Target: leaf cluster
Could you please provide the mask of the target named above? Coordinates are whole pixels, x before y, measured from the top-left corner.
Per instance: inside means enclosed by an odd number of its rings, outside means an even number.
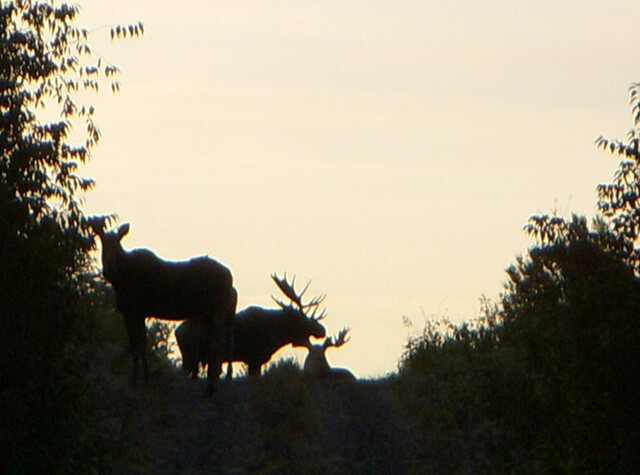
[[[147,324],[147,338],[148,346],[154,358],[160,361],[171,360],[175,358],[176,348],[176,344],[172,336],[176,326],[175,322],[169,322],[156,319],[152,319]]]
[[[640,135],[640,83],[634,83],[629,87],[631,111],[633,119],[633,126],[627,134],[627,141],[623,141],[619,139],[610,139],[601,135],[597,137],[595,142],[597,147],[608,150],[613,154],[621,155],[629,159],[634,159],[637,163],[640,158],[640,149],[639,145]]]
[[[632,250],[629,256],[629,262],[640,275],[640,249],[637,244],[640,236],[640,153],[639,149],[640,131],[640,83],[634,83],[630,88],[630,101],[633,118],[633,127],[628,133],[626,141],[615,139],[609,139],[601,136],[596,139],[596,145],[615,154],[623,157],[614,175],[613,183],[607,184],[600,184],[597,188],[598,200],[597,205],[598,209],[611,225],[615,233],[625,240]]]
[[[94,120],[95,107],[79,102],[75,94],[82,90],[99,91],[101,78],[109,79],[112,90],[117,91],[121,85],[115,80],[119,68],[94,55],[88,41],[88,30],[73,25],[79,7],[65,4],[56,5],[52,2],[12,1],[3,3],[0,13],[0,148],[2,155],[0,174],[4,202],[11,201],[23,207],[22,211],[37,218],[57,208],[63,210],[69,217],[78,214],[79,210],[76,194],[91,189],[94,180],[78,175],[78,166],[88,160],[91,149],[99,142],[100,132]],[[49,101],[59,111],[60,120],[47,123],[39,122],[37,112],[48,106]],[[79,144],[73,144],[69,139],[74,122],[84,123],[85,137]],[[141,23],[130,27],[115,27],[128,31],[130,36],[139,36],[143,32]]]
[[[123,26],[124,25],[117,25],[110,29],[110,33],[111,39],[118,38],[134,37],[138,37],[144,34],[144,25],[141,21],[137,23]]]

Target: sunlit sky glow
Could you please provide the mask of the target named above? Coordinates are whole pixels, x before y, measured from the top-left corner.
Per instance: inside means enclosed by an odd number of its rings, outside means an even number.
[[[87,214],[115,212],[132,227],[124,242],[126,248],[147,247],[172,260],[208,253],[231,267],[240,296],[239,309],[251,304],[273,306],[270,297],[276,290],[268,276],[275,271],[296,274],[300,282],[312,279],[310,293],[327,293],[327,329],[332,334],[347,324],[353,329],[350,343],[327,354],[332,364],[348,366],[359,376],[372,377],[394,370],[408,333],[401,318],[408,315],[420,329],[425,317],[448,316],[456,322],[476,316],[481,295],[496,299],[505,280],[504,268],[532,244],[521,228],[531,214],[553,210],[594,215],[597,183],[610,181],[618,160],[594,148],[595,136],[624,137],[631,124],[626,88],[640,77],[639,1],[618,1],[354,1],[295,2],[291,1],[85,1],[78,23],[92,31],[89,40],[98,54],[121,67],[122,92],[112,96],[105,82],[104,92],[92,99],[103,137],[84,173],[96,179],[98,187],[85,197]],[[138,40],[110,42],[108,26],[143,21],[146,34]]]

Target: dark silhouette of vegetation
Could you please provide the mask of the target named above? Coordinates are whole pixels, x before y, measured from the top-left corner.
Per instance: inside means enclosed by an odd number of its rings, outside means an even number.
[[[598,185],[598,207],[602,214],[589,226],[585,217],[532,216],[525,228],[537,243],[507,269],[508,280],[498,305],[484,301],[482,317],[456,326],[445,320],[428,323],[422,335],[410,339],[400,365],[403,403],[414,411],[422,429],[421,446],[427,469],[437,472],[511,472],[632,473],[637,466],[635,449],[640,443],[640,409],[635,401],[640,390],[640,325],[640,295],[638,233],[640,229],[640,182],[638,144],[640,117],[639,83],[630,88],[635,129],[629,133],[629,143],[598,137],[597,144],[625,157],[614,175],[614,183]],[[441,457],[428,457],[437,452]]]
[[[117,307],[123,316],[129,337],[133,363],[133,381],[135,385],[141,361],[145,382],[148,382],[146,318],[153,317],[168,320],[193,319],[195,323],[192,330],[198,334],[194,341],[197,354],[204,354],[208,360],[209,391],[212,391],[221,371],[222,362],[232,350],[234,316],[237,302],[237,295],[230,270],[211,258],[204,256],[185,261],[176,262],[163,260],[147,249],[124,250],[120,242],[130,229],[127,222],[114,231],[105,231],[106,217],[89,219],[92,229],[99,237],[102,244],[102,259],[104,276],[115,289]]]
[[[86,30],[73,26],[78,7],[37,1],[3,1],[0,7],[0,209],[0,376],[2,382],[0,396],[0,444],[4,449],[3,467],[13,473],[88,471],[95,466],[92,425],[86,424],[93,409],[85,381],[88,361],[86,353],[96,333],[91,327],[96,303],[100,298],[90,270],[88,252],[93,244],[84,229],[79,194],[91,188],[93,181],[78,174],[78,167],[87,160],[101,135],[93,120],[95,109],[77,100],[79,90],[99,90],[101,81],[110,82],[117,90],[117,68],[92,54]],[[40,121],[38,111],[59,111],[59,119],[48,122]],[[85,130],[84,138],[72,143],[70,136],[73,127]],[[141,33],[141,25],[133,25],[126,36],[136,36]]]
[[[640,356],[638,319],[640,314],[640,284],[627,260],[629,249],[624,240],[610,231],[603,221],[596,221],[590,231],[584,218],[575,217],[570,221],[540,217],[529,223],[529,233],[537,234],[540,245],[530,250],[529,259],[520,261],[508,270],[509,282],[502,304],[504,324],[503,344],[518,353],[531,384],[530,399],[537,409],[529,418],[529,424],[538,426],[540,432],[531,435],[536,449],[550,467],[584,471],[609,467],[631,467],[633,452],[630,448],[637,445],[638,407],[632,402],[640,387],[640,367],[634,364]]]
[[[627,261],[628,249],[621,238],[610,231],[604,222],[596,221],[590,230],[584,218],[575,216],[569,222],[559,217],[533,216],[526,228],[538,243],[507,270],[509,279],[499,305],[486,305],[482,319],[457,325],[445,321],[428,323],[422,336],[410,340],[400,368],[408,388],[405,398],[422,419],[425,440],[421,444],[426,453],[445,453],[453,434],[457,434],[451,458],[441,458],[430,468],[440,471],[453,467],[454,471],[511,472],[555,472],[629,471],[634,466],[638,416],[634,395],[640,390],[640,369],[634,363],[640,356],[638,320],[640,313],[640,285]],[[474,454],[473,458],[452,456],[461,452]]]
[[[630,88],[630,101],[633,118],[633,126],[627,134],[627,141],[611,139],[601,136],[596,139],[597,146],[623,157],[614,175],[613,183],[599,185],[597,189],[598,193],[598,209],[611,225],[614,232],[621,237],[629,248],[628,260],[638,274],[640,270],[640,252],[638,239],[640,235],[640,149],[639,145],[640,135],[640,83],[634,83]]]

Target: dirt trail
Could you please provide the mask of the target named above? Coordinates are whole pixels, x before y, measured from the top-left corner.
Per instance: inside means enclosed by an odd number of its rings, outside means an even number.
[[[191,382],[179,374],[167,374],[155,379],[148,388],[129,391],[120,409],[123,426],[122,436],[128,446],[113,468],[116,473],[173,473],[190,474],[223,473],[409,473],[418,471],[412,456],[416,438],[410,419],[399,402],[397,394],[390,381],[328,383],[310,382],[297,375],[268,377],[255,381],[240,379],[231,382],[221,381],[218,390],[211,400],[203,398],[204,381]]]

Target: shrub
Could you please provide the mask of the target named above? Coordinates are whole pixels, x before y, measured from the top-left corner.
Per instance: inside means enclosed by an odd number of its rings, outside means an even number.
[[[508,281],[499,306],[490,307],[483,319],[455,325],[445,320],[427,323],[423,334],[409,341],[400,366],[402,376],[411,378],[426,407],[413,403],[414,410],[420,414],[427,439],[424,445],[431,451],[447,448],[449,434],[456,433],[456,443],[464,441],[458,450],[484,454],[476,460],[448,460],[460,470],[482,471],[508,468],[517,471],[581,471],[631,470],[633,462],[632,448],[638,444],[637,422],[640,416],[634,397],[640,389],[640,367],[632,363],[640,358],[640,284],[628,260],[629,246],[598,219],[590,230],[584,218],[576,216],[567,221],[559,217],[535,216],[526,228],[539,241],[507,271]]]

